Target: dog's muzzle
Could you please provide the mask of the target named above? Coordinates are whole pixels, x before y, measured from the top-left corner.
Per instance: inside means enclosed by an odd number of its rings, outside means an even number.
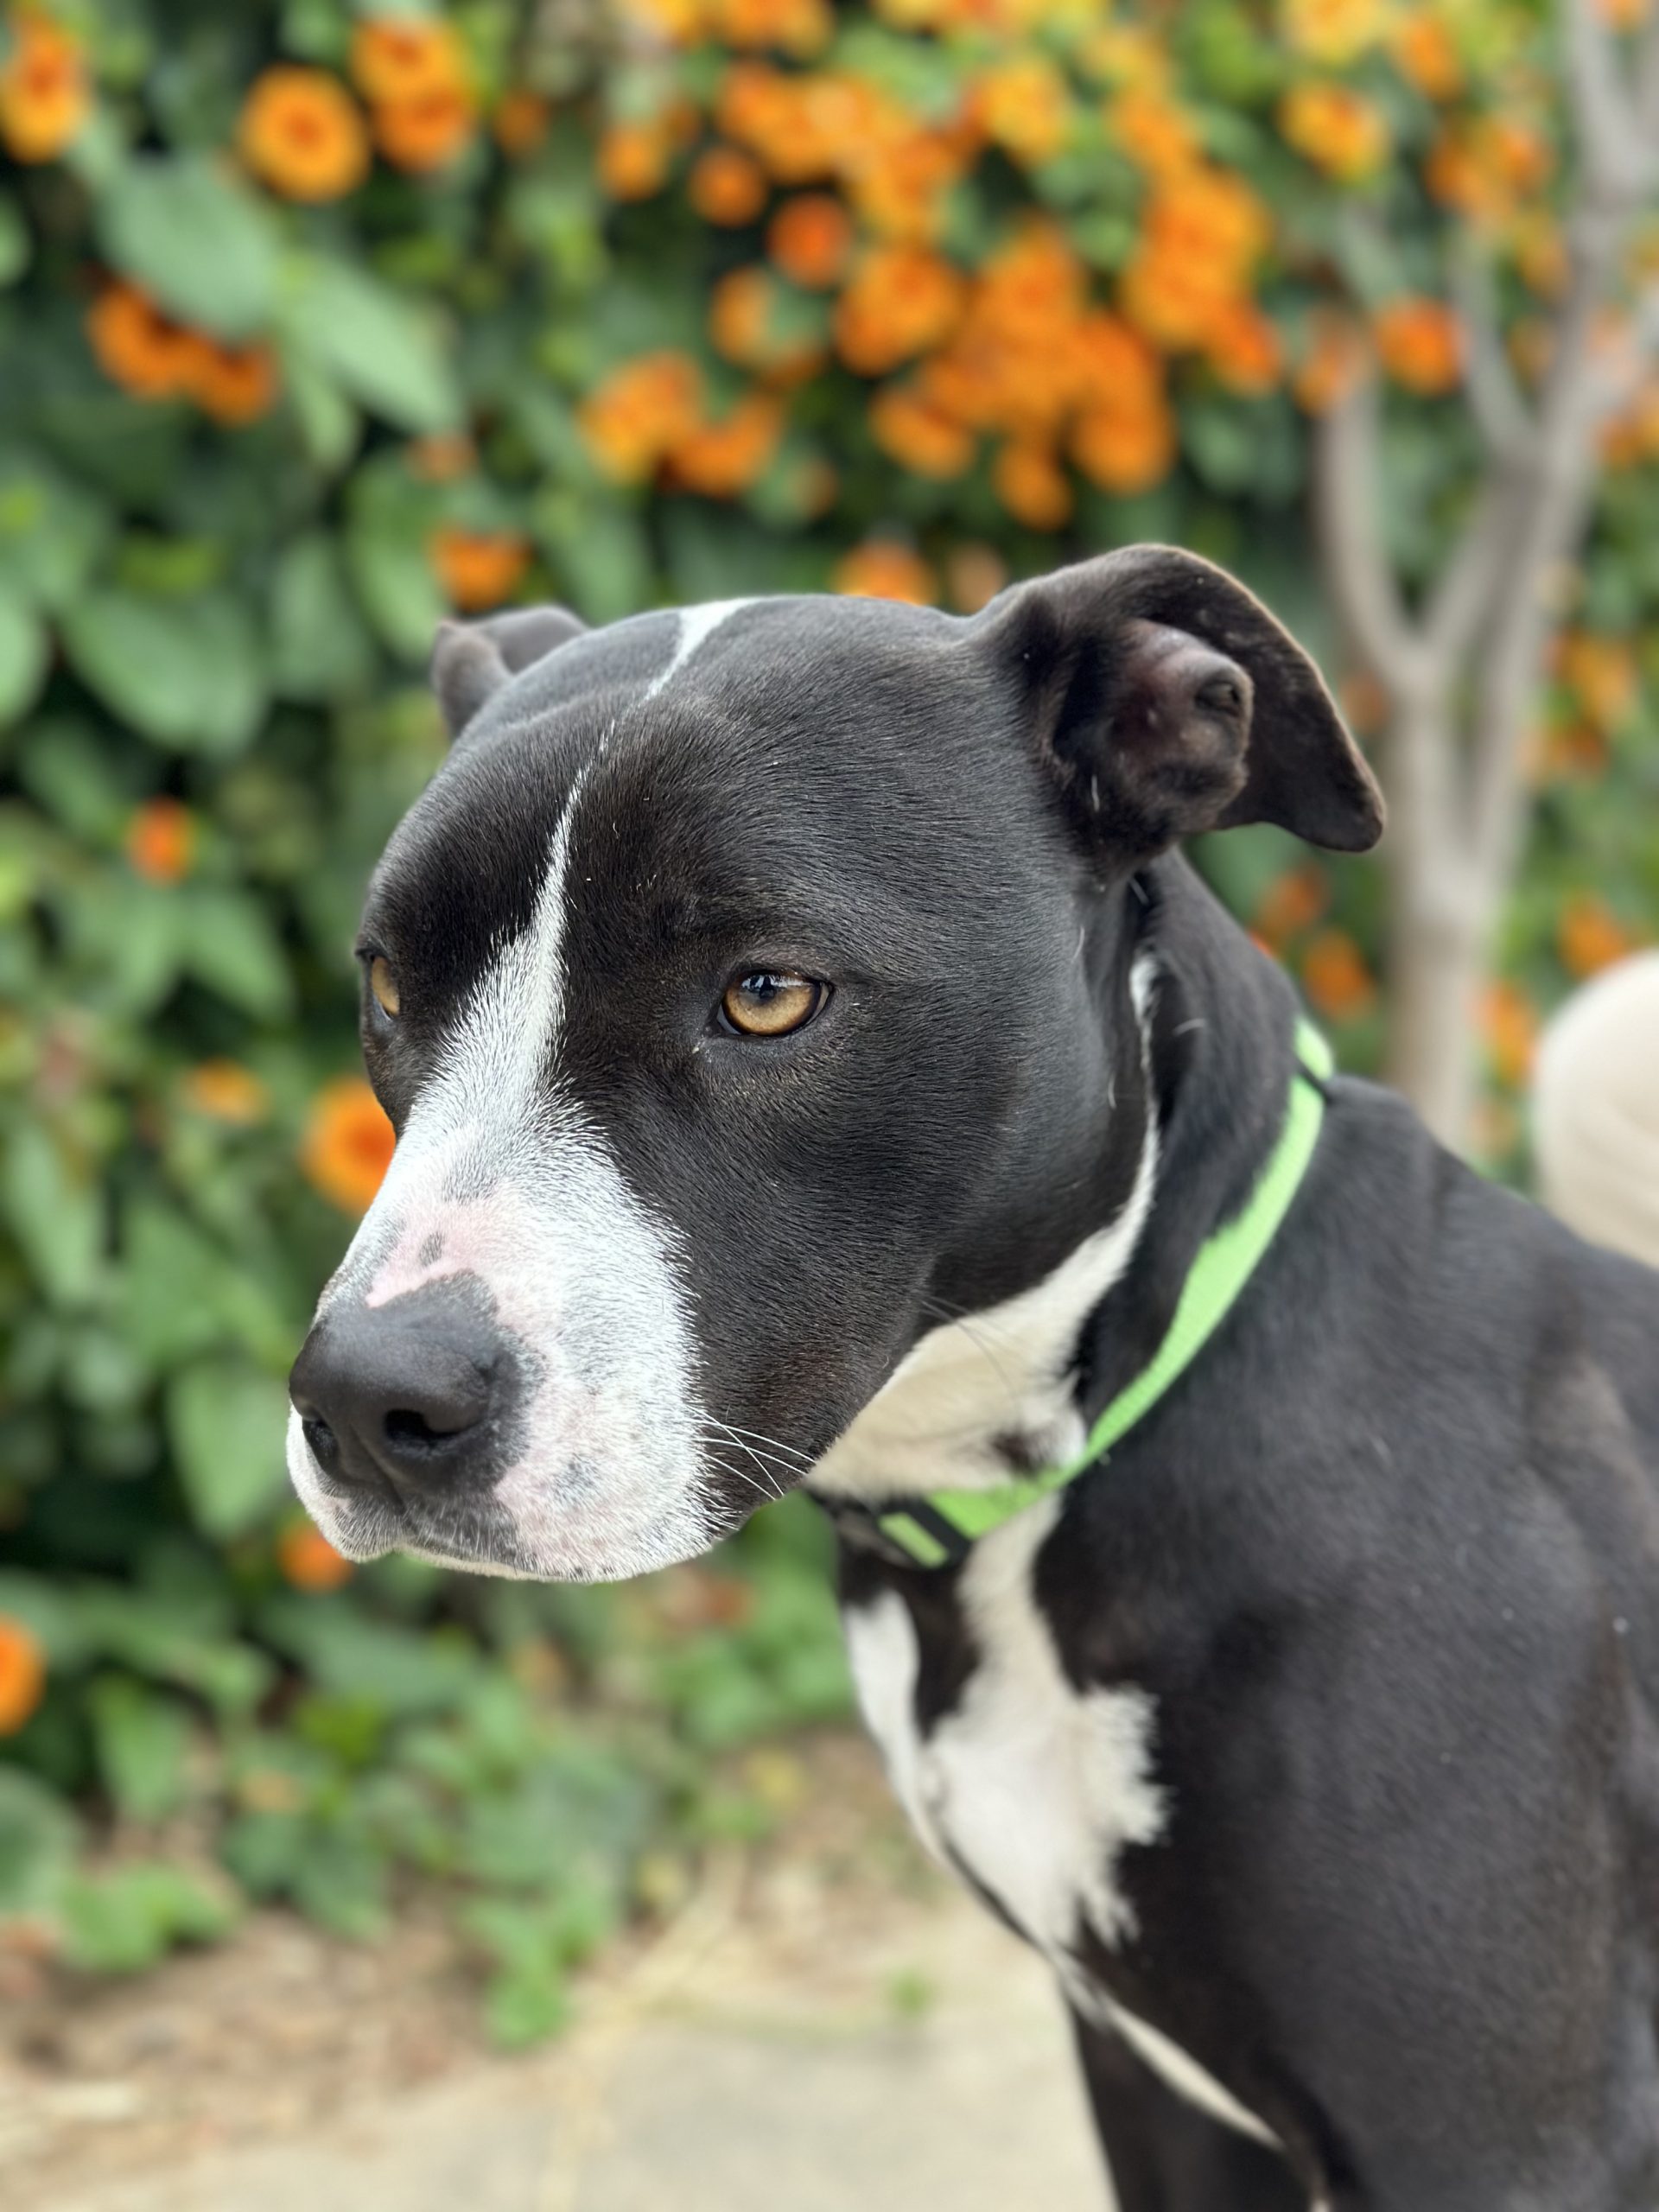
[[[331,1491],[393,1506],[455,1504],[487,1489],[504,1471],[520,1397],[519,1361],[486,1311],[489,1303],[448,1281],[376,1306],[353,1302],[334,1306],[313,1327],[290,1374],[289,1394],[318,1473]]]

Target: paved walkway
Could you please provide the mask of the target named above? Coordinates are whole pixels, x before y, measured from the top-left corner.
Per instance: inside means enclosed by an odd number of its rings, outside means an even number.
[[[1106,2212],[1107,2202],[1060,2014],[1043,1970],[973,1906],[955,1900],[913,1906],[887,1985],[867,1945],[853,1972],[802,1974],[747,1938],[742,1921],[715,1902],[687,1916],[553,2050],[524,2060],[481,2062],[424,2089],[357,2110],[294,2141],[211,2156],[181,2168],[58,2196],[51,2212],[999,2212],[1030,2205],[1048,2212]],[[907,2018],[904,1993],[926,1989],[927,2003]]]

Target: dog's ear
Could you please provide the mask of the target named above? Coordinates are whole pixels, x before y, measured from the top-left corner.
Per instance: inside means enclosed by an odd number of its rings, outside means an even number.
[[[587,626],[566,607],[550,606],[511,611],[476,623],[446,621],[439,626],[430,663],[430,679],[452,739],[457,739],[491,696],[512,677],[582,633]]]
[[[1333,850],[1364,850],[1375,843],[1383,827],[1382,797],[1311,659],[1243,585],[1213,564],[1177,549],[1143,545],[1101,556],[1000,595],[975,626],[1014,679],[1037,753],[1058,785],[1067,810],[1090,842],[1138,861],[1196,832],[1266,820]]]

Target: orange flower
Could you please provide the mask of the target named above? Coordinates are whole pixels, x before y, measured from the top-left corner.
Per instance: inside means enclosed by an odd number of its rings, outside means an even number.
[[[1309,863],[1286,870],[1272,881],[1258,903],[1250,925],[1255,934],[1272,952],[1281,953],[1290,942],[1320,918],[1329,903],[1329,884],[1324,870],[1316,864]]]
[[[1539,190],[1549,175],[1554,157],[1541,130],[1522,118],[1506,115],[1478,116],[1441,133],[1425,165],[1425,179],[1433,195],[1471,221],[1494,225],[1509,219],[1519,201]]]
[[[269,412],[277,389],[276,359],[270,346],[257,343],[230,347],[198,334],[190,349],[184,385],[190,397],[207,413],[226,426],[240,426]]]
[[[1325,64],[1344,67],[1378,42],[1389,27],[1389,0],[1280,0],[1279,12],[1283,35],[1292,49]]]
[[[1389,374],[1408,389],[1426,396],[1441,395],[1456,386],[1461,373],[1463,353],[1462,334],[1458,320],[1448,306],[1426,296],[1414,296],[1398,299],[1375,314],[1372,327],[1379,357]]]
[[[700,424],[701,377],[696,363],[682,353],[664,351],[641,356],[613,372],[582,405],[577,419],[586,441],[605,472],[620,481],[638,482],[650,479],[671,450],[691,435]]]
[[[937,581],[929,564],[910,549],[891,539],[874,538],[852,550],[836,566],[831,578],[833,590],[842,594],[876,598],[919,604],[931,604],[937,597]]]
[[[810,373],[822,359],[822,345],[813,335],[792,333],[783,313],[785,300],[770,272],[758,264],[730,271],[714,284],[710,296],[709,323],[710,340],[721,356],[742,366],[765,373],[772,383],[792,383]]]
[[[353,34],[350,52],[350,73],[361,92],[372,103],[394,103],[423,99],[433,94],[452,92],[466,83],[465,59],[454,26],[440,19],[407,16],[372,17],[359,24]]]
[[[684,487],[712,498],[731,498],[750,486],[762,473],[774,454],[782,433],[783,414],[779,403],[769,394],[754,392],[740,400],[721,422],[700,423],[676,443],[668,455],[671,479]]]
[[[986,135],[1019,162],[1031,167],[1051,159],[1065,147],[1072,123],[1067,80],[1057,65],[1042,54],[1028,53],[997,65],[982,75],[974,89],[973,116]]]
[[[493,130],[499,148],[511,158],[519,158],[534,151],[545,141],[550,124],[550,109],[548,101],[523,87],[513,87],[502,95],[491,118]]]
[[[1373,103],[1346,86],[1331,83],[1305,83],[1291,87],[1279,105],[1279,128],[1287,145],[1336,181],[1354,185],[1374,175],[1386,162],[1391,147],[1387,121]]]
[[[1375,983],[1358,944],[1344,931],[1332,927],[1319,931],[1306,948],[1302,964],[1302,982],[1314,1010],[1333,1021],[1350,1021],[1371,1011],[1377,995]]]
[[[601,137],[597,156],[597,174],[606,191],[614,200],[631,201],[654,196],[665,182],[672,155],[672,143],[656,118],[648,122],[620,121],[609,124]]]
[[[1121,496],[1133,496],[1152,488],[1167,476],[1177,458],[1177,437],[1174,419],[1162,395],[1151,401],[1094,407],[1080,416],[1071,433],[1071,451],[1080,470],[1102,489]]]
[[[1436,10],[1426,7],[1411,10],[1396,20],[1389,41],[1390,54],[1401,74],[1425,98],[1438,104],[1455,99],[1463,87],[1464,73],[1461,60],[1447,24]]]
[[[835,16],[828,0],[709,0],[710,29],[726,43],[735,48],[772,48],[802,59],[819,52],[832,35]]]
[[[1567,899],[1558,925],[1557,944],[1562,963],[1575,978],[1584,980],[1626,956],[1634,947],[1636,940],[1602,899],[1586,893]]]
[[[196,836],[194,817],[189,810],[176,799],[162,797],[149,800],[136,808],[128,823],[124,845],[134,871],[152,882],[171,885],[188,875],[194,855]]]
[[[181,1087],[184,1101],[191,1109],[211,1119],[235,1126],[251,1126],[263,1120],[270,1106],[267,1087],[258,1077],[238,1062],[225,1058],[201,1062],[187,1072]]]
[[[1649,19],[1654,0],[1597,0],[1598,11],[1610,28],[1621,34],[1628,34],[1638,29]]]
[[[1627,639],[1580,631],[1564,634],[1557,648],[1557,663],[1561,679],[1570,687],[1592,724],[1603,730],[1617,728],[1629,716],[1637,700],[1640,676],[1634,651]]]
[[[845,267],[852,241],[852,223],[843,206],[831,194],[821,193],[803,194],[785,200],[774,213],[766,232],[767,251],[775,266],[792,283],[805,289],[822,289],[836,282]]]
[[[477,108],[467,87],[459,85],[409,99],[381,103],[373,111],[373,129],[376,146],[392,164],[415,174],[426,174],[446,165],[458,156],[470,138],[477,121]]]
[[[327,1083],[314,1101],[299,1150],[301,1169],[315,1189],[345,1211],[359,1214],[366,1210],[378,1190],[392,1155],[396,1138],[391,1124],[365,1079],[352,1075]]]
[[[1283,348],[1278,330],[1270,318],[1252,302],[1240,299],[1222,310],[1210,333],[1206,351],[1218,380],[1230,390],[1246,396],[1258,396],[1275,388],[1283,372]]]
[[[693,207],[707,221],[722,226],[739,226],[753,221],[765,207],[768,188],[763,172],[749,155],[731,146],[715,145],[702,153],[693,166],[688,183],[688,193]]]
[[[1364,368],[1366,352],[1362,334],[1346,317],[1331,309],[1319,309],[1313,317],[1307,346],[1294,378],[1294,390],[1299,404],[1310,414],[1324,414],[1344,396]]]
[[[1156,184],[1147,207],[1141,238],[1122,274],[1121,296],[1125,313],[1147,335],[1168,350],[1202,345],[1224,313],[1245,293],[1255,262],[1270,238],[1270,224],[1266,208],[1243,177],[1212,167]]]
[[[186,388],[194,365],[196,341],[192,335],[168,319],[148,296],[130,284],[117,283],[105,288],[89,311],[86,327],[92,351],[105,373],[130,393],[147,399],[176,395]]]
[[[1530,1072],[1540,1025],[1536,1010],[1524,991],[1515,982],[1501,979],[1489,986],[1481,1003],[1481,1024],[1492,1069],[1501,1081],[1515,1088],[1522,1085]]]
[[[976,443],[971,434],[912,389],[887,386],[875,395],[870,404],[868,420],[874,440],[887,454],[916,474],[943,480],[958,478],[973,464]]]
[[[880,375],[944,338],[962,314],[967,290],[959,270],[925,247],[893,245],[874,247],[861,260],[836,305],[834,324],[836,348],[848,365],[861,375]]]
[[[981,542],[971,542],[952,548],[946,563],[948,595],[954,607],[969,614],[979,612],[1007,582],[1007,569],[1002,557],[994,546]]]
[[[992,480],[996,494],[1010,514],[1027,527],[1042,532],[1058,529],[1069,519],[1074,505],[1071,482],[1052,448],[1035,442],[1011,440],[1000,449],[992,466]]]
[[[1568,257],[1560,225],[1551,211],[1540,206],[1522,212],[1514,220],[1511,236],[1517,269],[1529,289],[1544,298],[1556,298],[1565,290],[1569,273]]]
[[[1150,176],[1166,179],[1192,167],[1198,158],[1197,134],[1188,118],[1163,93],[1131,87],[1120,92],[1108,108],[1107,123],[1115,141],[1127,158]]]
[[[80,42],[69,30],[27,8],[15,11],[10,18],[11,49],[0,73],[0,140],[19,162],[39,163],[54,160],[77,136],[90,106],[91,92]]]
[[[0,1615],[0,1736],[17,1733],[37,1709],[44,1694],[47,1669],[44,1650],[32,1631],[14,1618]]]
[[[433,531],[427,546],[433,568],[450,603],[463,611],[474,612],[497,607],[508,597],[530,563],[531,549],[527,539],[518,533],[477,531],[447,524]]]
[[[266,69],[255,81],[242,108],[238,142],[251,170],[275,190],[296,201],[321,202],[340,198],[361,183],[369,168],[369,148],[361,115],[346,90],[334,76],[319,69],[283,66]]]
[[[308,1522],[292,1522],[279,1534],[276,1553],[282,1573],[292,1586],[307,1592],[327,1592],[339,1587],[352,1576],[353,1564],[339,1554],[318,1529]]]

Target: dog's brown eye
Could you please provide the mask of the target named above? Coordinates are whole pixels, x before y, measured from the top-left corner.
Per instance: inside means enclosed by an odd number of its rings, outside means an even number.
[[[397,985],[390,963],[384,956],[375,955],[371,961],[368,971],[370,988],[381,1010],[389,1017],[396,1018],[400,1009],[400,998]]]
[[[728,987],[721,1000],[721,1013],[728,1027],[746,1035],[772,1037],[783,1035],[801,1028],[818,1011],[826,993],[823,984],[792,974],[762,971],[747,974]]]

